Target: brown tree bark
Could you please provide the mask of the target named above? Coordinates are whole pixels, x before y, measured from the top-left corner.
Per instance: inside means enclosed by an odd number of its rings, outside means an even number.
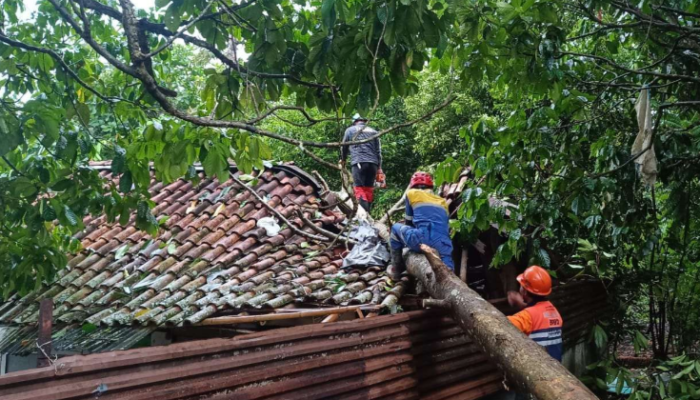
[[[503,314],[473,291],[444,265],[433,249],[423,245],[424,254],[409,253],[406,259],[407,269],[410,274],[421,281],[432,297],[445,300],[449,307],[454,318],[469,336],[477,342],[486,354],[505,374],[509,382],[516,386],[516,390],[533,394],[540,400],[587,400],[598,399],[593,393],[560,363],[549,356],[543,348],[522,334]]]

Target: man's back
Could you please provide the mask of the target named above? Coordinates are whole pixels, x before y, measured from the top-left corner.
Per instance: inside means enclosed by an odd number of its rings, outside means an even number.
[[[447,204],[443,198],[428,191],[416,189],[411,189],[407,191],[406,200],[406,218],[416,226],[420,228],[429,226],[433,229],[442,233],[449,234],[449,218]]]
[[[508,318],[516,327],[537,343],[545,348],[550,355],[561,362],[563,350],[562,333],[563,321],[558,311],[550,301],[541,301],[533,305]]]
[[[351,164],[354,165],[360,163],[372,163],[381,166],[381,150],[378,138],[368,142],[355,145],[343,146],[341,149],[343,160],[347,157],[349,147],[349,154],[351,158]],[[346,129],[343,142],[349,142],[367,139],[377,134],[377,131],[363,123],[358,123]]]

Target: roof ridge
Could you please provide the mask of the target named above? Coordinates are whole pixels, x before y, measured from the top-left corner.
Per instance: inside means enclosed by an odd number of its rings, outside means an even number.
[[[284,172],[298,178],[313,187],[317,195],[321,193],[322,187],[320,183],[310,174],[298,166],[292,161],[275,163],[270,167],[265,166],[261,172],[268,170],[275,172]],[[111,170],[111,166],[112,160],[104,160],[100,161],[89,161],[89,166],[99,171],[106,171]],[[229,160],[229,170],[232,172],[237,172],[239,171],[235,162]],[[192,165],[195,167],[196,172],[203,172],[204,168],[200,162],[197,162]],[[153,163],[149,161],[149,167],[152,171],[155,169]]]

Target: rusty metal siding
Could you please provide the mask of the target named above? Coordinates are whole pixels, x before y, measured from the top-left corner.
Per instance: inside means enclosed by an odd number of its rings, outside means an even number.
[[[4,400],[31,400],[93,399],[97,395],[102,399],[329,399],[477,399],[502,389],[503,376],[479,349],[448,316],[438,310],[419,310],[395,315],[375,317],[337,323],[308,325],[250,334],[231,339],[215,339],[178,343],[165,346],[61,358],[53,366],[0,376],[0,397]],[[555,294],[552,300],[562,308],[564,319],[591,321],[604,312],[603,308],[591,309],[580,315],[576,305],[607,304],[598,296],[605,291],[586,283],[570,286],[577,295]],[[565,341],[571,341],[580,336],[579,322],[568,329],[565,321]]]
[[[234,339],[216,339],[183,343],[165,346],[60,359],[55,366],[27,371],[0,378],[0,395],[7,400],[34,399],[88,399],[100,392],[100,399],[128,398],[133,399],[262,399],[383,398],[418,398],[423,394],[434,393],[433,398],[447,398],[438,391],[467,379],[493,375],[496,370],[485,359],[452,321],[437,311],[416,311],[390,316],[383,316],[333,324],[303,326],[244,336]],[[483,392],[490,381],[478,386],[459,388],[464,391]]]

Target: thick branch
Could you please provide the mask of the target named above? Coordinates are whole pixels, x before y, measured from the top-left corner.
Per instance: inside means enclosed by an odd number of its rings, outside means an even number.
[[[65,20],[83,40],[91,46],[99,55],[103,57],[111,64],[123,72],[132,76],[137,76],[134,70],[113,56],[105,49],[94,40],[89,31],[82,29],[75,19],[71,16],[69,12],[55,0],[48,0],[60,14],[63,20]]]
[[[657,9],[661,9],[675,14],[689,17],[700,18],[700,14],[696,13],[689,12],[682,10],[666,6],[660,5],[651,5],[652,8]]]
[[[311,87],[325,89],[330,89],[332,86],[305,81],[299,78],[289,74],[280,74],[259,72],[250,70],[238,64],[237,60],[233,60],[227,56],[213,45],[201,39],[185,34],[184,29],[181,38],[185,42],[207,50],[224,64],[233,69],[252,76],[263,79],[286,79],[301,85]],[[122,21],[123,17],[121,12],[115,9],[100,3],[94,0],[83,0],[85,7],[93,10],[103,15]],[[171,37],[175,35],[172,31],[168,30],[164,24],[155,23],[146,19],[141,19],[137,21],[139,29],[143,29],[167,37]]]
[[[156,82],[154,77],[148,71],[144,63],[147,59],[142,51],[138,41],[139,29],[148,29],[160,34],[174,35],[163,26],[136,19],[133,6],[129,0],[119,0],[123,10],[123,14],[117,11],[91,0],[83,0],[83,6],[112,17],[120,16],[127,39],[129,51],[134,67],[128,67],[112,56],[99,46],[86,31],[82,30],[68,12],[54,0],[49,0],[60,13],[89,44],[100,54],[105,53],[105,59],[119,69],[141,80],[148,93],[160,104],[164,111],[182,120],[201,126],[235,129],[240,129],[298,146],[307,154],[317,161],[330,168],[338,169],[338,167],[323,160],[304,148],[309,147],[329,148],[366,143],[374,140],[390,132],[424,121],[451,103],[456,98],[450,95],[442,104],[422,116],[410,121],[395,125],[363,140],[356,140],[348,142],[318,142],[295,139],[259,128],[243,122],[235,121],[226,121],[192,115],[176,108],[167,98],[168,94]],[[183,40],[192,42],[201,47],[210,49],[220,55],[220,59],[236,69],[241,67],[206,42],[183,34]],[[257,74],[260,78],[271,77],[276,74]],[[327,87],[327,85],[308,84],[319,87]],[[296,78],[282,74],[286,78],[294,80]]]

